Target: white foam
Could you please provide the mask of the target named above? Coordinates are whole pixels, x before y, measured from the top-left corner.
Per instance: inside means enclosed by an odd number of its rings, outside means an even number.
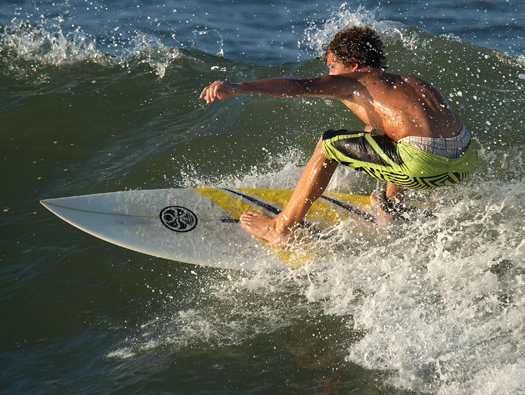
[[[89,61],[93,63],[112,66],[119,65],[131,69],[144,64],[150,67],[153,72],[160,78],[164,77],[167,69],[173,60],[181,54],[178,50],[165,46],[158,38],[137,31],[126,43],[121,45],[118,56],[111,56],[98,48],[96,39],[78,27],[74,31],[64,32],[61,19],[42,20],[39,24],[23,20],[13,19],[0,36],[0,41],[3,47],[19,58],[31,63],[32,72],[43,66],[60,66],[74,64]],[[25,76],[23,66],[18,74]],[[20,65],[12,69],[19,69]]]
[[[123,63],[127,63],[136,59],[137,65],[146,64],[154,71],[157,76],[161,79],[165,76],[167,69],[174,59],[175,59],[180,55],[179,51],[164,45],[160,39],[151,35],[138,32],[131,38],[129,47],[122,51],[121,60]]]
[[[356,260],[354,269],[347,275],[353,279],[345,286],[349,289],[359,287],[365,292],[362,304],[354,308],[355,328],[367,333],[363,339],[349,349],[348,360],[371,369],[397,371],[390,383],[399,387],[422,391],[449,393],[475,393],[475,376],[481,371],[483,376],[503,365],[515,369],[524,362],[525,355],[519,345],[523,340],[525,268],[523,251],[516,253],[516,246],[522,246],[521,226],[518,221],[499,222],[500,214],[507,209],[514,210],[519,199],[507,196],[508,202],[502,204],[494,189],[481,202],[459,201],[454,206],[442,208],[437,220],[426,223],[424,227],[408,228],[406,237],[393,241],[385,248],[374,248],[365,260]],[[335,311],[344,311],[344,307],[337,304],[337,297],[330,308]],[[470,206],[470,213],[465,212],[465,206]],[[370,280],[364,281],[366,275]]]
[[[318,246],[325,251],[315,263],[299,269],[282,273],[214,271],[188,306],[148,326],[142,335],[111,356],[125,358],[152,348],[167,346],[179,349],[186,347],[221,347],[246,343],[260,333],[271,333],[295,325],[296,321],[319,315],[342,317],[348,322],[348,329],[360,335],[358,341],[339,338],[339,345],[347,349],[346,360],[372,370],[388,371],[391,386],[427,393],[448,394],[516,394],[524,390],[525,360],[523,324],[525,320],[525,246],[520,213],[525,209],[522,199],[525,189],[521,184],[507,185],[502,196],[502,185],[485,185],[482,195],[458,198],[464,191],[466,196],[472,195],[472,186],[452,188],[442,196],[446,205],[437,207],[435,219],[422,219],[376,235],[373,239],[338,229],[335,240]],[[266,183],[266,177],[248,176]]]
[[[181,179],[176,186],[185,187],[229,187],[283,189],[294,189],[305,166],[310,156],[296,148],[290,148],[284,152],[268,157],[266,163],[261,163],[241,173],[226,176],[219,174],[215,176],[199,174],[191,162],[177,163],[176,168]],[[363,193],[363,183],[371,192],[376,181],[371,181],[369,177],[339,165],[326,191],[334,192]]]
[[[369,369],[390,371],[389,384],[395,387],[440,394],[515,394],[524,389],[525,360],[523,323],[525,319],[525,242],[523,221],[525,186],[519,181],[503,183],[495,178],[480,188],[470,182],[434,191],[415,193],[413,197],[433,200],[437,206],[434,219],[418,219],[387,232],[379,232],[372,238],[340,229],[332,229],[336,237],[317,246],[322,252],[315,263],[297,270],[279,274],[269,273],[233,274],[226,279],[210,285],[204,292],[215,298],[212,304],[183,312],[173,319],[177,328],[184,327],[184,338],[187,343],[201,338],[219,344],[234,341],[239,345],[259,332],[269,333],[291,324],[294,318],[319,314],[347,317],[350,329],[363,335],[360,340],[347,346],[347,360]],[[301,152],[288,152],[237,178],[226,177],[217,181],[224,185],[282,188],[292,188],[301,172],[305,158]],[[331,188],[352,192],[352,180],[357,186],[364,181],[357,173],[344,170]],[[522,178],[521,157],[517,155],[505,165],[515,170],[517,180]],[[263,170],[277,165],[278,170],[270,172]]]
[[[109,353],[107,355],[108,358],[121,359],[127,359],[131,358],[137,354],[130,348],[128,347],[123,347]]]
[[[369,369],[389,372],[389,385],[420,392],[443,394],[515,394],[524,392],[525,358],[523,324],[525,320],[525,242],[523,221],[525,188],[521,153],[510,154],[501,161],[501,155],[479,149],[480,167],[494,162],[506,169],[507,181],[498,181],[497,174],[483,171],[483,185],[476,176],[459,185],[434,191],[411,192],[411,196],[437,205],[434,219],[421,219],[378,234],[373,238],[339,229],[331,229],[337,237],[316,247],[324,251],[313,264],[294,271],[275,273],[214,272],[188,305],[163,318],[140,336],[123,346],[124,356],[128,347],[137,352],[166,345],[178,349],[189,346],[216,347],[247,342],[259,333],[273,333],[314,315],[344,317],[350,329],[357,334],[358,340],[338,339],[346,351],[346,360]],[[203,176],[188,166],[182,182],[183,186],[221,186],[293,189],[309,156],[298,150],[290,150],[238,175]],[[379,22],[373,13],[351,12],[342,7],[324,27],[314,26],[307,34],[311,46],[316,48],[342,26],[360,21],[382,27],[385,32],[392,24]],[[330,184],[330,190],[358,193],[375,183],[359,173],[340,168]],[[403,45],[414,51],[423,43],[415,32],[400,32]]]
[[[313,21],[305,31],[305,44],[316,52],[320,54],[322,45],[331,41],[334,35],[342,29],[348,26],[357,25],[370,25],[374,26],[377,22],[378,16],[378,11],[377,7],[374,11],[369,11],[359,5],[354,11],[347,3],[343,3],[340,7],[332,10],[332,16],[325,22],[321,25]]]
[[[42,24],[33,23],[23,20],[14,19],[1,36],[1,41],[4,47],[17,54],[19,57],[29,61],[37,61],[43,64],[59,66],[68,62],[100,59],[104,57],[96,48],[96,42],[94,38],[83,33],[80,28],[68,33],[63,33],[59,20],[43,21]]]
[[[398,37],[403,34],[405,25],[391,21],[385,20],[380,20],[380,7],[370,10],[360,5],[354,8],[347,3],[344,3],[337,8],[332,9],[331,16],[323,24],[319,24],[317,21],[311,22],[309,26],[305,30],[303,43],[307,48],[311,49],[318,54],[322,53],[322,46],[331,41],[335,34],[346,27],[355,25],[360,26],[368,25],[375,29],[381,34],[384,39],[392,36]]]

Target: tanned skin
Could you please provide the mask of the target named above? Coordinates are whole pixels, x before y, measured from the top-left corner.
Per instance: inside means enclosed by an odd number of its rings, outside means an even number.
[[[457,136],[463,128],[463,123],[438,90],[428,83],[413,76],[392,74],[380,69],[358,65],[346,66],[332,54],[328,54],[325,61],[330,70],[328,75],[305,79],[285,79],[281,78],[267,79],[235,84],[223,81],[216,81],[204,89],[200,95],[208,104],[218,100],[224,100],[240,94],[260,95],[281,98],[312,97],[339,100],[360,118],[366,125],[364,132],[379,131],[396,142],[407,136],[418,136],[436,138],[448,138]],[[273,218],[250,211],[241,215],[241,225],[250,233],[278,246],[287,243],[313,203],[319,198],[326,188],[338,164],[326,158],[320,139],[315,150],[300,178],[290,200],[282,212]],[[386,192],[387,199],[399,202],[403,200],[405,189],[388,181]],[[377,198],[372,193],[371,203],[377,206]]]

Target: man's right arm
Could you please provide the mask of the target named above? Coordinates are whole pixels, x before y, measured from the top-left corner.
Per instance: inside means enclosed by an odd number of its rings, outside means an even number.
[[[208,104],[216,100],[224,100],[239,94],[245,94],[260,95],[283,98],[306,97],[320,97],[332,99],[340,99],[348,96],[354,89],[357,84],[355,79],[344,76],[323,76],[309,79],[294,79],[276,78],[260,80],[235,84],[222,81],[216,81],[202,91],[200,98],[204,99]]]

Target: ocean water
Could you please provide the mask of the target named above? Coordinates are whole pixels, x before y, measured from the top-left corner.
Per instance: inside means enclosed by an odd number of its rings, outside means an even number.
[[[525,394],[525,138],[524,132],[525,48],[525,3],[517,0],[477,1],[362,1],[310,3],[302,1],[129,1],[59,0],[55,2],[5,1],[0,4],[0,320],[0,394],[487,394]],[[344,25],[367,22],[379,30],[385,41],[390,71],[417,75],[439,87],[472,132],[480,157],[474,173],[462,184],[433,191],[411,192],[408,197],[436,207],[434,219],[403,224],[374,241],[340,228],[330,254],[300,269],[281,272],[223,270],[163,260],[135,253],[93,238],[58,219],[39,204],[39,199],[132,189],[213,186],[293,188],[321,133],[330,128],[362,129],[363,125],[339,103],[312,99],[284,100],[245,96],[207,106],[197,96],[206,85],[220,78],[234,82],[276,76],[308,77],[327,72],[323,64],[315,59],[321,45]],[[340,167],[330,185],[332,191],[367,194],[375,188],[374,180]]]

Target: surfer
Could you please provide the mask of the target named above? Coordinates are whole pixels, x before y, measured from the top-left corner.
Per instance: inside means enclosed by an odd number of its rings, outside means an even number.
[[[311,97],[339,100],[358,116],[366,125],[363,131],[329,130],[323,134],[301,176],[289,202],[281,213],[272,218],[250,211],[241,215],[241,225],[250,233],[277,245],[286,243],[292,236],[310,207],[324,192],[338,164],[342,164],[381,180],[387,181],[386,192],[373,192],[370,197],[371,203],[384,218],[394,216],[401,207],[406,188],[425,189],[454,184],[464,179],[473,168],[477,158],[476,150],[468,130],[440,92],[430,84],[413,76],[387,73],[382,41],[377,32],[369,26],[353,26],[338,32],[330,43],[323,46],[323,56],[330,74],[307,79],[276,78],[238,83],[216,81],[204,89],[200,96],[209,104],[217,100],[224,100],[240,94],[262,95],[280,98]]]

